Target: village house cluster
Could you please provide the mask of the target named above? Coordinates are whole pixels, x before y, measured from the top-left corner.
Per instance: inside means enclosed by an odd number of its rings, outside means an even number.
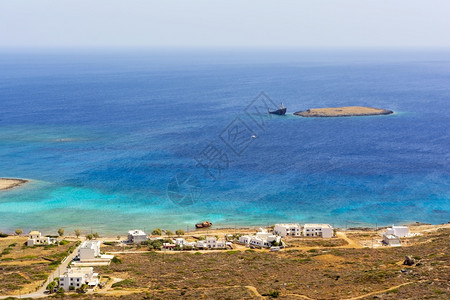
[[[183,249],[194,249],[192,248],[201,249],[223,249],[232,244],[227,242],[223,239],[219,239],[214,236],[208,236],[204,240],[200,240],[192,242],[188,242],[183,238],[176,238],[171,240],[171,242],[167,242],[163,243],[163,249],[174,249],[178,248]],[[149,240],[148,236],[144,231],[140,230],[130,230],[128,233],[127,243],[138,244]]]
[[[87,289],[91,289],[95,287],[99,284],[99,277],[98,273],[94,273],[93,268],[87,266],[100,266],[109,264],[114,255],[109,255],[101,254],[100,248],[101,246],[101,241],[95,240],[87,240],[80,245],[76,259],[72,262],[72,266],[68,268],[64,275],[60,275],[59,287],[66,290],[82,288],[84,285]]]
[[[239,243],[243,244],[247,246],[265,247],[266,248],[273,246],[277,246],[281,245],[281,236],[271,233],[270,233],[265,229],[259,228],[258,232],[254,235],[248,235],[240,236],[239,239]]]
[[[309,237],[315,237],[330,238],[334,236],[334,230],[330,224],[305,224],[303,227],[298,224],[275,224],[273,232],[269,232],[265,229],[260,228],[256,234],[252,235],[243,235],[238,238],[238,243],[248,246],[267,248],[281,246],[282,242],[281,238],[288,237],[298,237],[302,236]],[[226,248],[232,244],[224,239],[220,239],[214,236],[209,236],[202,240],[193,241],[191,242],[187,241],[183,238],[176,238],[169,242],[163,243],[163,249],[222,249]],[[150,239],[143,230],[130,230],[128,233],[127,243],[139,244]]]
[[[59,276],[59,287],[65,290],[86,289],[90,289],[99,285],[99,274],[95,273],[92,266],[98,266],[109,264],[111,260],[115,256],[102,254],[100,248],[102,242],[97,240],[86,240],[80,246],[78,250],[77,256],[64,274]],[[238,242],[248,247],[270,248],[278,251],[283,244],[282,238],[289,237],[309,237],[332,238],[334,235],[334,230],[332,226],[328,224],[306,224],[303,226],[297,223],[292,224],[275,224],[271,233],[266,229],[260,228],[255,234],[238,236]],[[188,241],[183,238],[179,237],[164,242],[161,248],[168,249],[219,249],[232,248],[232,243],[214,236],[207,236],[194,241]],[[382,243],[389,246],[401,246],[401,242],[400,238],[413,236],[417,234],[411,234],[407,226],[393,226],[386,229],[382,236]],[[28,246],[56,244],[56,239],[44,236],[38,231],[30,231],[28,239],[26,243]],[[149,240],[149,238],[145,232],[141,230],[129,230],[126,243],[140,244]],[[230,237],[237,238],[229,234],[226,238]],[[153,238],[152,241],[161,238]]]
[[[200,240],[192,242],[188,242],[183,238],[177,238],[171,241],[173,243],[164,243],[162,248],[169,249],[176,249],[177,247],[183,249],[194,249],[192,248],[201,249],[224,249],[231,246],[231,242],[227,242],[223,239],[219,239],[214,236],[209,236],[204,240]]]

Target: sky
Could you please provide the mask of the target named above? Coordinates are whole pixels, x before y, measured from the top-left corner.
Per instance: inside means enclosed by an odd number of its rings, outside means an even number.
[[[450,48],[450,0],[311,0],[307,1],[299,0],[238,0],[159,0],[0,0],[0,48],[177,48],[369,48]]]

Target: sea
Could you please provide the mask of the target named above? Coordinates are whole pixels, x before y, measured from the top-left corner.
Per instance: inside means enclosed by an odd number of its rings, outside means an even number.
[[[437,224],[450,222],[450,51],[445,49],[427,50],[422,49],[410,50],[312,49],[306,50],[210,49],[42,50],[1,50],[0,55],[0,178],[28,178],[28,183],[15,189],[0,191],[0,231],[10,232],[17,228],[54,233],[61,227],[69,233],[76,229],[103,234],[122,234],[132,229],[150,231],[155,228],[193,230],[195,223],[208,220],[216,227],[268,226],[277,223],[328,223],[340,228],[381,226],[419,222]],[[394,111],[392,115],[326,118],[307,118],[295,116],[294,112],[311,108],[349,106],[354,105],[388,109]],[[268,115],[267,110],[275,110],[282,103],[287,109],[286,116]]]

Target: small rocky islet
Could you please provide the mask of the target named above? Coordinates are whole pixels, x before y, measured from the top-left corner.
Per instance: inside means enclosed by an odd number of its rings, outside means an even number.
[[[339,117],[362,116],[387,115],[392,114],[393,111],[385,109],[376,108],[359,106],[347,106],[345,107],[339,107],[319,108],[309,109],[302,111],[298,111],[294,113],[294,115],[304,117]]]

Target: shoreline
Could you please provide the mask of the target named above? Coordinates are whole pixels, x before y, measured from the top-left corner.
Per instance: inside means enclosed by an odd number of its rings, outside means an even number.
[[[260,228],[270,229],[274,224],[270,225],[266,225],[244,226],[221,226],[188,230],[184,230],[186,235],[210,235],[235,233],[250,232],[255,232]],[[100,233],[101,238],[112,239],[116,238],[118,235],[123,236],[127,235],[128,230],[137,229],[144,229],[144,227],[135,226],[131,227],[124,231],[107,231],[95,230],[95,228],[85,228],[77,226],[73,229],[66,226],[62,226],[66,231],[67,236],[74,236],[74,229],[81,229],[81,236],[94,232]],[[370,226],[364,226],[333,226],[333,229],[344,232],[349,231],[368,231],[373,230],[377,231],[393,225],[391,224],[382,224]],[[450,223],[433,223],[411,222],[397,223],[396,225],[405,226],[412,228],[428,227],[432,228],[449,227]],[[25,230],[24,234],[29,231],[36,230],[40,231],[44,236],[57,236],[57,232],[58,228],[48,229],[50,228],[28,227]],[[149,236],[152,229],[159,228],[164,231],[169,230],[175,233],[175,229],[173,230],[161,227],[153,227],[150,229],[146,228],[146,232]],[[6,230],[2,232],[14,237],[13,230]],[[297,223],[301,225],[306,223]],[[180,225],[179,229],[183,229]]]
[[[0,178],[0,191],[9,190],[23,185],[29,182],[29,180],[16,178]]]
[[[388,115],[394,113],[393,111],[386,109],[382,109],[369,107],[359,106],[348,106],[344,107],[334,107],[320,108],[308,109],[304,111],[297,111],[292,114],[296,116],[307,117],[340,117],[363,116]]]

